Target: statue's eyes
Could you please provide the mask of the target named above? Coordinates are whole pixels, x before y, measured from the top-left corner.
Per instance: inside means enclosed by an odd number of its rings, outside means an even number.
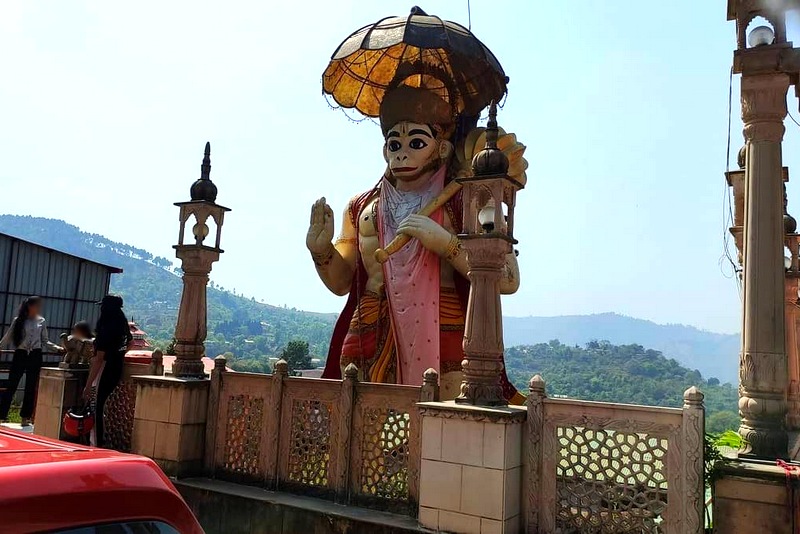
[[[388,150],[391,152],[396,152],[401,149],[401,144],[398,140],[393,140],[388,142]]]
[[[416,150],[420,150],[428,146],[428,144],[423,140],[419,138],[415,138],[410,141],[409,145],[412,149]]]

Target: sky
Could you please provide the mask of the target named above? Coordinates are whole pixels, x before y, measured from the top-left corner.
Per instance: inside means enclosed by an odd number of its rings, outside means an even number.
[[[272,304],[316,311],[340,311],[343,300],[328,293],[317,277],[304,243],[310,205],[324,195],[336,213],[337,232],[345,202],[374,185],[383,171],[381,129],[373,122],[352,123],[342,111],[332,109],[321,94],[321,75],[337,45],[354,30],[389,15],[406,15],[412,4],[394,1],[212,2],[135,2],[2,0],[0,11],[0,212],[57,218],[161,256],[172,257],[178,231],[176,202],[187,200],[189,187],[199,175],[204,143],[212,142],[212,178],[219,188],[218,202],[234,210],[225,219],[222,240],[225,251],[211,278],[224,287]],[[515,236],[519,239],[522,289],[502,300],[506,315],[563,315],[614,312],[662,323],[683,323],[718,332],[739,331],[740,295],[724,252],[729,79],[736,25],[726,20],[726,1],[673,0],[668,9],[660,2],[635,0],[552,2],[471,0],[471,15],[466,0],[430,0],[421,6],[429,13],[467,25],[497,56],[510,78],[508,99],[497,119],[527,147],[528,185],[517,197]],[[788,120],[783,163],[798,169],[800,128]],[[742,143],[737,80],[734,76],[730,163]],[[789,208],[800,216],[800,178],[789,183]],[[798,118],[797,100],[790,89],[789,110]],[[792,18],[788,35],[800,34]]]

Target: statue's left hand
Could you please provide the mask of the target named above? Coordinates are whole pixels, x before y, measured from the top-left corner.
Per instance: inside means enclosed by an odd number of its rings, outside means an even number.
[[[446,251],[452,237],[452,234],[440,225],[428,217],[417,214],[412,214],[401,223],[398,228],[398,234],[404,234],[419,240],[422,245],[427,249],[439,255],[443,255]]]

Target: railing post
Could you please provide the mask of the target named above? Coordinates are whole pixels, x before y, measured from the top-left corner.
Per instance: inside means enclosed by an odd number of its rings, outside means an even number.
[[[428,368],[423,375],[423,384],[420,391],[420,402],[439,402],[439,374],[434,368]]]
[[[282,407],[283,389],[283,381],[288,375],[288,363],[281,358],[275,365],[273,370],[269,404],[273,411],[273,416],[267,418],[266,432],[267,440],[265,468],[266,476],[265,484],[268,489],[278,489],[278,470],[280,434],[280,427]]]
[[[214,360],[214,368],[211,374],[211,378],[207,411],[205,435],[204,462],[204,469],[206,476],[213,477],[216,470],[217,436],[217,432],[219,425],[220,398],[222,391],[223,376],[226,371],[227,360],[225,356],[219,355]],[[154,366],[156,361],[156,353],[154,352],[151,366]],[[161,352],[157,351],[159,354],[158,361],[158,365],[161,366]],[[155,371],[150,374],[157,374]]]
[[[530,534],[538,534],[540,530],[540,516],[542,484],[541,480],[542,474],[542,438],[544,423],[544,401],[546,397],[546,385],[541,375],[536,374],[529,382],[529,394],[526,400],[526,405],[528,410],[526,425],[527,434],[524,448],[527,452],[527,483],[523,496],[523,503],[527,510],[527,523],[526,532]]]
[[[163,352],[159,349],[155,349],[152,354],[150,363],[148,369],[148,375],[163,376]]]
[[[334,465],[336,469],[333,481],[337,503],[347,503],[349,499],[350,460],[351,450],[351,439],[355,390],[358,379],[358,368],[351,362],[345,369],[342,384],[341,398],[339,408],[338,430],[340,438],[339,446],[334,452]]]
[[[693,386],[686,390],[684,394],[683,417],[682,421],[683,435],[682,459],[684,478],[684,491],[683,514],[685,523],[682,531],[693,534],[704,532],[704,519],[705,493],[703,473],[704,467],[704,460],[703,453],[705,429],[704,410],[704,395],[697,387]]]

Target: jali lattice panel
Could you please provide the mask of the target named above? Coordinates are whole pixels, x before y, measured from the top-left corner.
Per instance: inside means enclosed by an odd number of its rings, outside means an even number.
[[[328,486],[331,449],[330,445],[331,427],[331,404],[318,400],[293,399],[291,409],[290,446],[288,464],[288,480],[297,484],[324,488]]]
[[[557,528],[564,532],[621,533],[661,533],[663,517],[667,506],[667,482],[666,471],[668,439],[643,433],[576,427],[558,426],[556,430],[558,453],[556,468]]]
[[[408,413],[403,413],[391,408],[364,407],[362,414],[363,432],[361,443],[361,467],[360,494],[372,497],[394,500],[406,500],[409,496],[408,474],[409,457],[410,417]]]
[[[262,473],[261,450],[262,424],[264,413],[264,398],[244,394],[228,397],[227,424],[227,430],[225,442],[223,470],[228,473],[245,477],[254,477]]]

